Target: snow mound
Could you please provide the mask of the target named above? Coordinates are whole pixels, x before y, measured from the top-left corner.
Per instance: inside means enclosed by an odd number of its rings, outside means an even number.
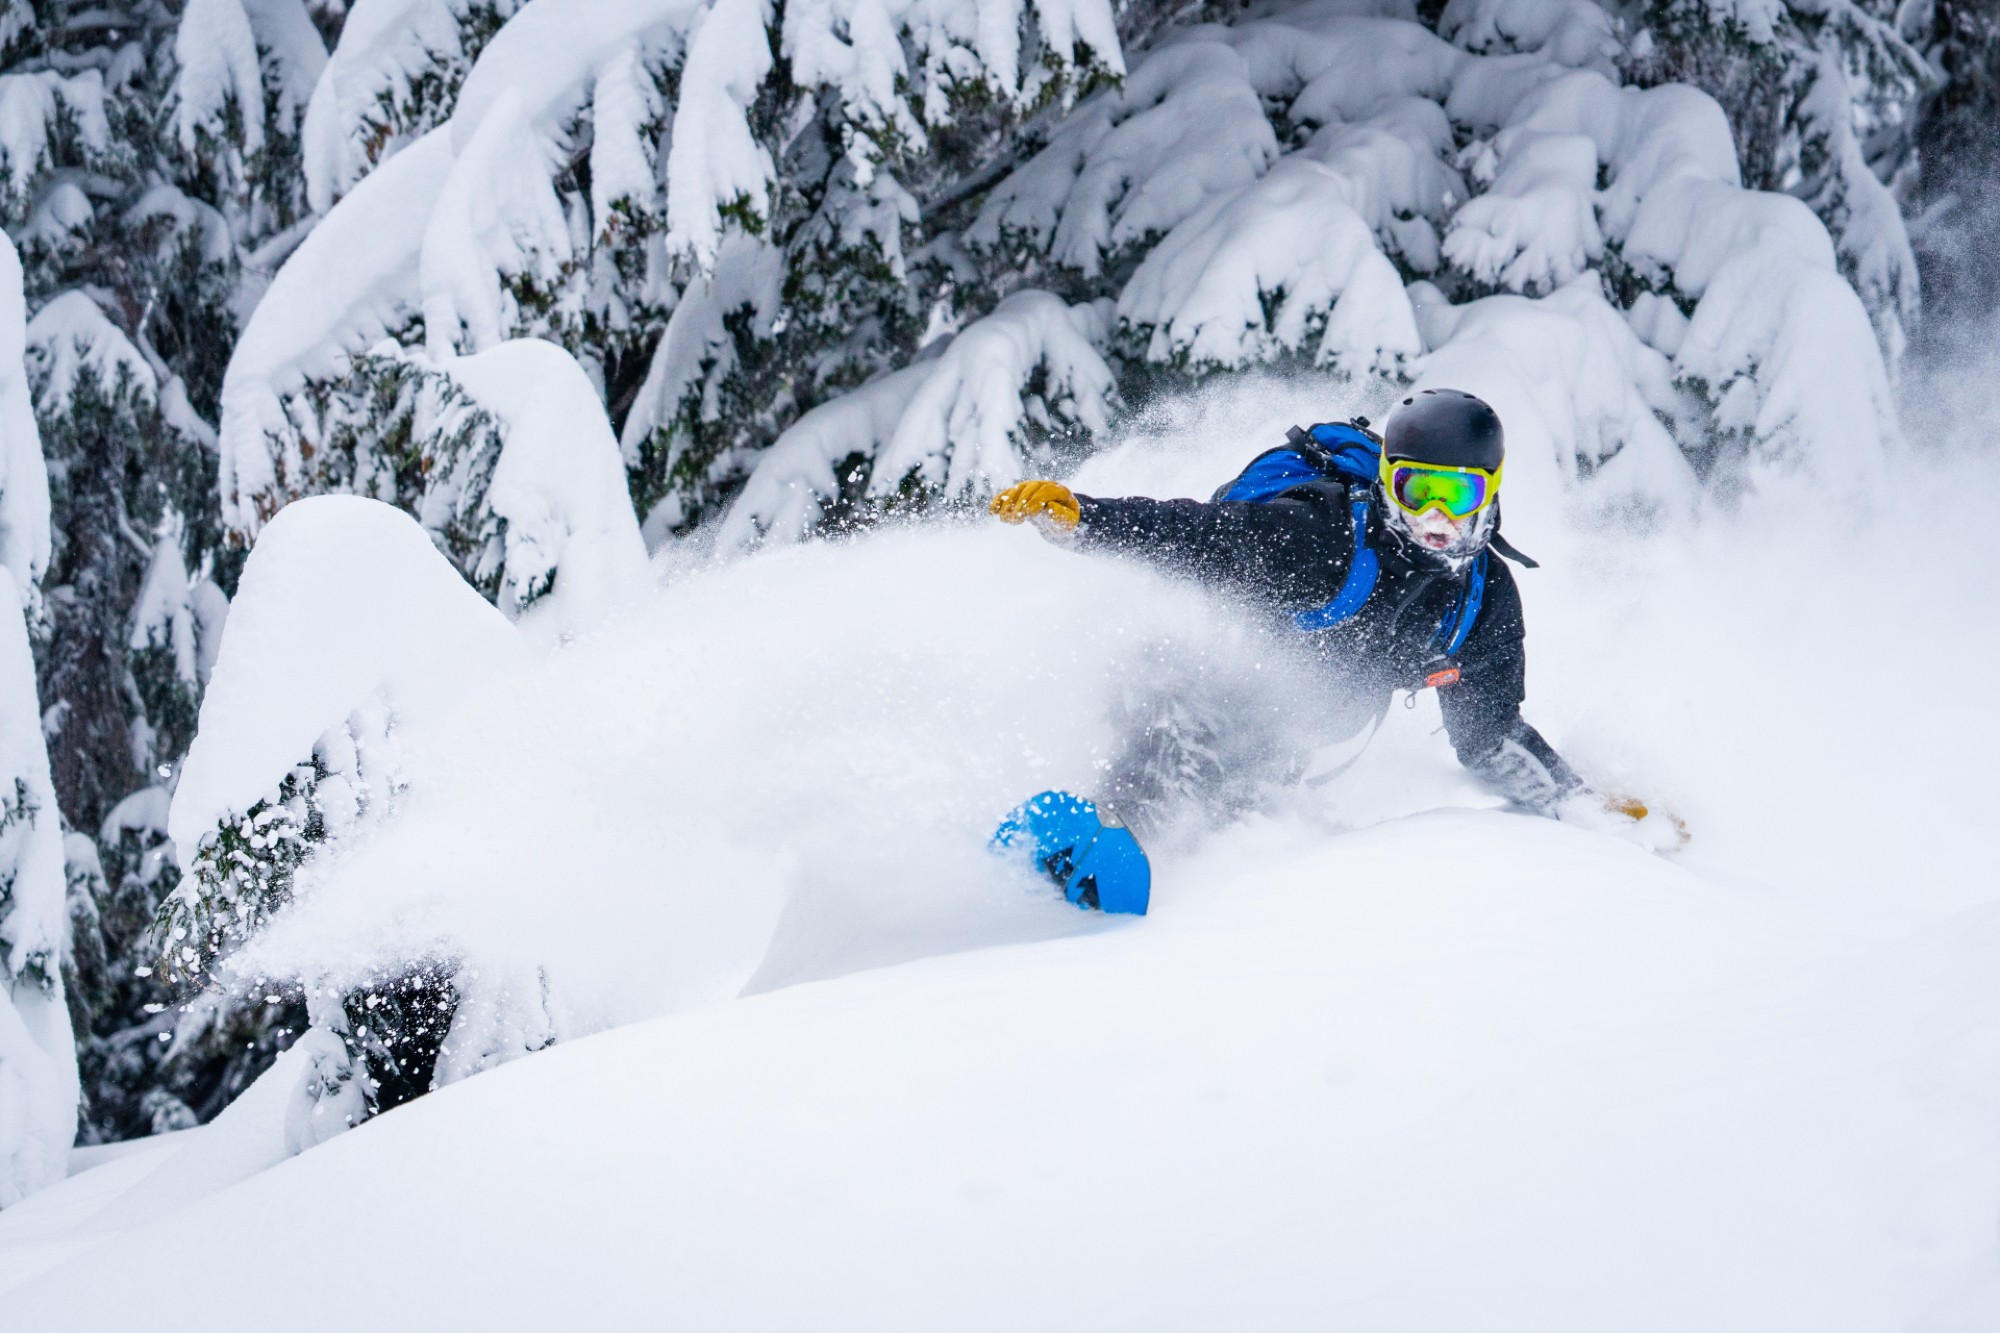
[[[425,667],[469,666],[483,654],[502,652],[514,639],[506,622],[442,557],[416,522],[391,506],[357,497],[325,496],[287,506],[265,529],[246,563],[167,824],[185,874],[205,834],[224,817],[244,814],[311,751],[316,740],[360,705],[386,692],[429,684]]]

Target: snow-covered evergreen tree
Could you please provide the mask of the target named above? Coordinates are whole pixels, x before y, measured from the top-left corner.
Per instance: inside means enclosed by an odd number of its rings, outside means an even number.
[[[1686,462],[1733,479],[1813,448],[1828,471],[1861,479],[1896,431],[1880,354],[1823,226],[1791,196],[1744,189],[1727,119],[1714,101],[1686,85],[1621,86],[1616,25],[1591,5],[1445,6],[1438,36],[1386,6],[1319,3],[1272,10],[1225,25],[1169,30],[1131,55],[1124,85],[1023,126],[1018,140],[1034,152],[987,188],[963,227],[929,243],[957,257],[963,295],[1035,282],[1104,308],[1104,386],[1141,386],[1257,364],[1311,364],[1343,376],[1431,377],[1468,360],[1467,347],[1527,320],[1551,327],[1533,339],[1492,336],[1493,354],[1519,360],[1524,346],[1577,348],[1559,382],[1600,382],[1618,405],[1558,463],[1572,472],[1626,474],[1648,504],[1684,493],[1660,418],[1674,422]],[[808,529],[858,490],[885,502],[914,476],[907,409],[932,364],[923,361],[806,415],[761,458],[721,534],[733,544]],[[937,432],[929,475],[944,476],[967,431]],[[1034,448],[1032,435],[1002,420],[1018,448]],[[1019,475],[1014,461],[980,481]]]
[[[70,952],[68,891],[63,840],[35,692],[35,671],[27,634],[37,581],[45,571],[50,554],[49,489],[24,370],[25,315],[21,264],[10,240],[0,234],[0,1209],[63,1177],[75,1132],[78,1085],[76,1054],[65,990],[65,963]]]
[[[1643,189],[1681,169],[1642,162],[1600,220],[1595,188],[1628,137],[1660,127],[1697,174],[1740,194],[1741,168],[1697,115],[1625,116],[1612,92],[1628,68],[1652,83],[1673,72],[1666,36],[1639,40],[1591,3],[1449,3],[1427,31],[1411,5],[1322,1],[1215,28],[1169,29],[1129,60],[1102,11],[1014,11],[1011,30],[915,26],[909,14],[725,4],[685,12],[529,4],[492,34],[461,76],[469,41],[454,37],[414,66],[363,43],[333,60],[412,91],[388,99],[439,109],[396,133],[437,126],[346,186],[367,155],[349,152],[319,195],[348,189],[292,268],[324,298],[310,327],[288,312],[250,331],[232,367],[222,426],[225,518],[246,537],[286,498],[328,490],[397,494],[344,464],[352,434],[387,440],[418,341],[433,364],[523,333],[554,338],[580,357],[610,407],[652,541],[693,528],[741,491],[745,506],[720,529],[735,541],[988,488],[1100,430],[1120,401],[1170,377],[1304,356],[1347,373],[1400,373],[1425,352],[1401,282],[1427,276],[1457,299],[1500,290],[1542,295],[1595,266],[1670,357],[1708,281],[1702,262],[1678,286],[1667,254],[1641,274],[1625,252]],[[1781,434],[1789,417],[1748,404],[1770,400],[1772,331],[1718,350],[1697,339],[1676,379],[1720,417],[1688,421],[1689,450],[1706,461],[1719,434]],[[1893,356],[1916,296],[1899,217],[1867,232],[1820,174],[1789,174],[1837,233],[1836,261],[1860,289]],[[1873,42],[1876,103],[1919,86],[1893,33],[1861,11],[1810,25],[1815,42]],[[1534,110],[1531,86],[1558,77],[1596,80],[1578,112]],[[1877,439],[1892,428],[1877,373],[1844,398]],[[451,414],[430,411],[432,457],[479,449]],[[1793,159],[1845,151],[1793,128]],[[1650,17],[1665,35],[1709,17],[1663,9]],[[1554,144],[1535,116],[1583,136]],[[340,143],[368,141],[351,110]],[[1816,268],[1816,241],[1795,252]]]
[[[436,360],[528,334],[567,346],[589,369],[622,433],[635,496],[663,530],[688,527],[740,485],[748,458],[805,409],[906,359],[923,341],[947,264],[913,264],[905,249],[927,197],[962,203],[964,174],[984,166],[1009,119],[1068,100],[1122,70],[1112,15],[1101,3],[976,12],[858,5],[774,7],[730,0],[710,6],[528,5],[495,32],[461,74],[469,41],[432,42],[421,61],[373,44],[357,10],[329,68],[363,70],[385,103],[431,107],[459,87],[436,131],[394,153],[315,156],[316,199],[345,191],[321,230],[348,238],[318,325],[249,330],[224,397],[224,493],[228,522],[247,536],[286,498],[345,486],[302,461],[319,454],[331,420],[372,419],[374,359],[358,361],[386,334]],[[358,102],[328,131],[312,111],[312,143],[370,143]]]
[[[307,222],[298,143],[304,105],[325,61],[323,33],[337,28],[340,0],[196,0],[173,8],[152,0],[113,0],[105,5],[11,4],[0,71],[0,221],[18,238],[27,269],[29,378],[48,456],[55,538],[36,627],[37,675],[53,761],[56,802],[70,827],[98,839],[94,849],[69,839],[80,960],[105,959],[88,998],[89,1034],[79,1031],[87,1076],[87,1133],[118,1136],[152,1124],[139,1104],[158,1089],[156,1009],[167,997],[145,974],[144,925],[172,878],[162,819],[175,768],[192,734],[196,702],[218,634],[235,560],[222,546],[214,477],[217,394],[239,321]]]
[[[1920,286],[1903,210],[1916,184],[1919,109],[1936,78],[1921,49],[1927,34],[1916,29],[1918,6],[1875,0],[1646,0],[1641,38],[1633,44],[1627,66],[1644,81],[1683,80],[1713,93],[1731,118],[1747,185],[1793,193],[1809,203],[1834,237],[1841,268],[1867,304],[1893,371],[1920,310]]]

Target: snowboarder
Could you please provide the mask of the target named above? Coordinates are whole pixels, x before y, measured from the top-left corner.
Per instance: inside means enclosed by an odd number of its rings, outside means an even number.
[[[1386,708],[1393,690],[1436,688],[1449,738],[1462,764],[1521,807],[1565,820],[1630,831],[1649,844],[1669,847],[1685,836],[1676,819],[1649,814],[1643,802],[1595,793],[1519,713],[1526,689],[1522,602],[1511,571],[1492,552],[1532,565],[1499,536],[1499,493],[1504,456],[1503,426],[1491,407],[1470,393],[1435,388],[1407,397],[1392,411],[1383,437],[1367,431],[1365,422],[1292,431],[1290,446],[1264,454],[1210,502],[1081,496],[1053,480],[1024,481],[993,498],[991,512],[1010,524],[1033,521],[1046,537],[1084,549],[1140,555],[1216,586],[1245,593],[1287,619],[1350,692]],[[1128,820],[1144,817],[1120,801]]]

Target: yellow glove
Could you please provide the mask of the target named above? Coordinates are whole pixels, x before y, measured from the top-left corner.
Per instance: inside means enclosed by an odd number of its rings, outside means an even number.
[[[1074,494],[1065,486],[1053,481],[1031,479],[1004,490],[990,501],[989,511],[1006,523],[1017,524],[1032,518],[1045,521],[1057,529],[1067,531],[1074,529],[1080,520],[1080,507]]]
[[[1635,797],[1620,795],[1607,795],[1604,799],[1604,808],[1613,813],[1624,816],[1636,824],[1643,823],[1654,814],[1671,826],[1674,848],[1686,845],[1692,838],[1685,821],[1670,811],[1661,810],[1654,812],[1642,801]]]
[[[1636,822],[1645,819],[1649,812],[1648,807],[1637,798],[1617,795],[1608,795],[1604,803],[1607,810],[1627,817]]]

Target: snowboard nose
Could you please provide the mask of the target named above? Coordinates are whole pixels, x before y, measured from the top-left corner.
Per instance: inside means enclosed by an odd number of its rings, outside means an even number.
[[[990,844],[993,851],[1011,854],[1025,852],[1038,871],[1062,890],[1067,900],[1082,907],[1114,913],[1144,915],[1150,902],[1150,865],[1136,838],[1111,811],[1073,793],[1051,790],[1038,794],[1009,813],[996,829]]]

